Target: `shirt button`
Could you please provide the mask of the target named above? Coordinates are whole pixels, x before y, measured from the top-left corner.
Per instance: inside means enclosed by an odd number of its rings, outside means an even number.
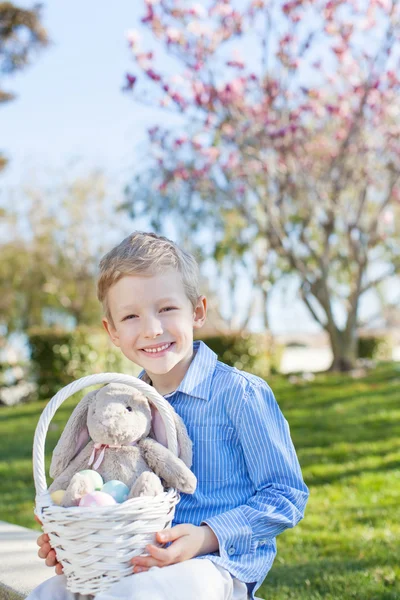
[[[228,550],[228,555],[232,556],[233,555],[235,554],[236,550],[232,545]]]

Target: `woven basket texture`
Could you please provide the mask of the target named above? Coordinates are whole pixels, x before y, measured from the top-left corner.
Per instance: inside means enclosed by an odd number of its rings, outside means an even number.
[[[67,588],[70,592],[94,595],[105,590],[123,577],[132,574],[131,558],[145,553],[146,544],[155,543],[155,533],[171,526],[179,496],[175,489],[170,489],[154,497],[133,498],[115,506],[103,507],[74,507],[66,508],[54,505],[48,492],[44,466],[44,449],[45,437],[52,417],[63,401],[80,390],[95,384],[117,382],[133,386],[143,392],[159,411],[166,428],[169,449],[177,455],[176,432],[171,409],[167,401],[150,386],[135,377],[112,373],[106,373],[84,377],[70,384],[58,392],[47,405],[41,416],[35,433],[33,457],[34,475],[36,491],[36,505],[35,512],[43,524],[43,531],[49,535],[50,543],[63,567],[67,580]]]

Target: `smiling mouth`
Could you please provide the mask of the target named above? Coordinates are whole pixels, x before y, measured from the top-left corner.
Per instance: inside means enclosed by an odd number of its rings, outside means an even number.
[[[174,343],[167,343],[163,345],[156,348],[153,348],[143,349],[141,350],[147,354],[155,354],[160,353],[170,348],[173,344]]]

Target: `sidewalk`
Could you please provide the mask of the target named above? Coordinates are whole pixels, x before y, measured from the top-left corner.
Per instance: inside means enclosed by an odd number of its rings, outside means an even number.
[[[6,522],[0,521],[0,600],[20,600],[25,598],[31,590],[45,580],[51,577],[55,574],[54,570],[46,566],[43,560],[40,559],[37,554],[38,548],[36,540],[40,532],[17,526]]]

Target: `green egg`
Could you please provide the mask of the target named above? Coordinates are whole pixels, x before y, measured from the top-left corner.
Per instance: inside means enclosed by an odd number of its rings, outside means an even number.
[[[95,470],[87,469],[88,470],[83,470],[78,473],[80,474],[90,478],[93,483],[95,491],[96,490],[101,490],[101,489],[104,484],[103,480],[99,473]]]

